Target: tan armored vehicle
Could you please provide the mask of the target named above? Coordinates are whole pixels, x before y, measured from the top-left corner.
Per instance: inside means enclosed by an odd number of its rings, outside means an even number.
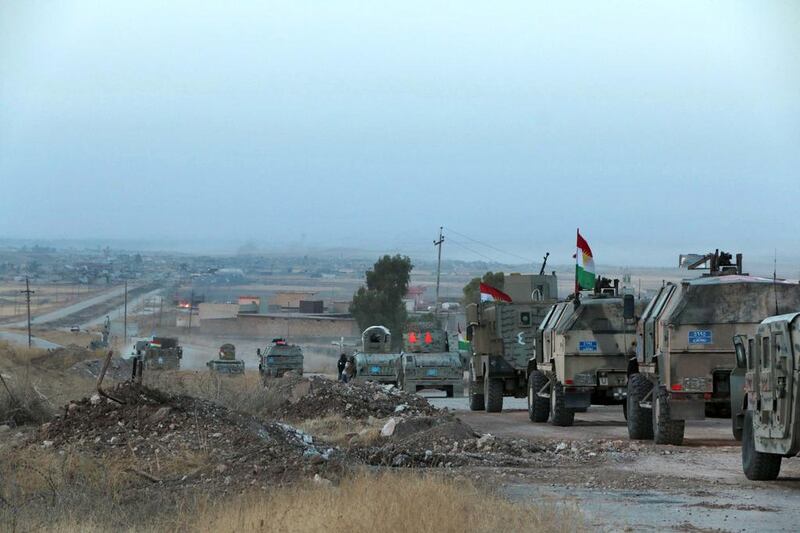
[[[743,418],[742,459],[743,470],[747,478],[753,480],[773,480],[778,477],[783,457],[796,457],[800,450],[800,314],[794,313],[769,317],[760,324],[755,334],[750,336],[737,336],[734,340],[736,351],[737,365],[746,370],[744,389],[745,412]]]
[[[758,325],[774,308],[774,298],[777,289],[781,298],[796,298],[798,285],[789,290],[790,285],[781,286],[768,279],[742,274],[742,254],[737,254],[735,264],[731,262],[731,254],[717,251],[702,257],[688,267],[693,270],[707,263],[709,273],[700,278],[674,283],[666,283],[648,305],[637,325],[637,356],[631,363],[628,385],[628,432],[631,439],[654,439],[656,443],[680,445],[684,438],[685,420],[703,420],[707,410],[716,411],[729,408],[730,402],[730,375],[735,363],[733,340],[734,335],[752,335]]]
[[[391,333],[385,326],[371,326],[362,333],[362,348],[354,354],[356,369],[355,381],[371,381],[396,385],[398,377],[397,362],[401,354],[391,351]]]
[[[263,351],[259,348],[256,353],[259,359],[259,371],[263,379],[274,377],[281,377],[286,373],[292,371],[302,376],[304,358],[302,348],[297,345],[288,343],[284,338],[274,338],[271,345]]]
[[[143,360],[144,368],[148,370],[175,370],[179,369],[183,352],[181,347],[177,338],[167,337],[154,337],[149,342],[142,356]]]
[[[240,375],[245,373],[245,365],[244,361],[236,359],[236,353],[235,346],[230,343],[224,343],[219,349],[218,358],[207,362],[207,365],[211,371],[219,374]]]
[[[555,273],[548,275],[542,273],[538,275],[513,273],[505,277],[503,291],[512,301],[489,301],[466,305],[467,338],[471,343],[473,352],[469,368],[470,373],[469,390],[471,410],[485,410],[489,412],[501,412],[504,396],[524,398],[527,394],[528,375],[532,368],[534,341],[537,329],[547,312],[557,299],[557,281]]]
[[[575,411],[584,411],[592,404],[612,405],[621,403],[624,412],[627,386],[628,361],[635,348],[635,331],[636,315],[641,314],[644,304],[636,301],[631,293],[620,297],[618,280],[613,281],[602,278],[598,281],[594,295],[586,295],[554,305],[540,325],[536,346],[535,370],[531,371],[528,381],[528,408],[530,421],[545,422],[549,419],[554,426],[572,426]]]
[[[422,325],[410,330],[404,335],[404,351],[397,360],[398,372],[398,386],[408,392],[414,393],[424,389],[431,389],[444,391],[448,397],[463,396],[463,366],[458,352],[450,350],[449,340],[446,332],[431,326]]]

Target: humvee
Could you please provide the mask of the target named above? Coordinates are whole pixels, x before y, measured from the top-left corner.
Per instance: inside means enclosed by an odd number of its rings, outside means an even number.
[[[528,409],[530,421],[545,422],[549,419],[554,426],[572,426],[576,411],[584,411],[592,404],[610,405],[621,404],[625,413],[628,361],[635,348],[635,316],[645,308],[642,302],[636,302],[632,294],[619,295],[619,281],[602,278],[597,282],[594,295],[582,296],[554,305],[549,311],[538,329],[534,365],[528,379]]]
[[[446,332],[432,326],[428,327],[422,326],[409,330],[404,336],[404,350],[401,356],[397,360],[397,377],[398,387],[413,393],[425,389],[432,389],[444,391],[448,397],[463,396],[463,366],[458,352],[450,350],[449,340]]]
[[[769,315],[776,293],[782,301],[796,300],[800,287],[795,284],[778,284],[769,279],[750,276],[742,273],[742,255],[737,253],[735,264],[731,262],[732,255],[717,251],[702,257],[688,268],[693,269],[707,263],[709,272],[702,277],[677,283],[665,283],[648,305],[637,325],[637,353],[629,368],[628,391],[628,432],[631,439],[654,439],[656,443],[680,445],[683,440],[686,420],[703,420],[707,411],[717,412],[730,407],[730,374],[735,365],[733,337],[740,334],[751,335],[762,320]]]
[[[511,298],[512,302],[494,301],[468,304],[466,308],[467,340],[471,342],[473,352],[469,367],[469,404],[471,410],[485,410],[489,412],[501,412],[504,396],[526,397],[528,377],[532,367],[534,340],[537,328],[549,309],[557,301],[557,281],[555,273],[534,275],[513,273],[505,277],[503,291]]]
[[[772,480],[777,479],[783,457],[795,457],[800,451],[800,380],[797,375],[800,370],[800,313],[795,313],[773,316],[762,321],[754,335],[734,337],[737,368],[744,370],[744,389],[732,395],[732,408],[736,409],[744,403],[742,446],[742,463],[744,474],[750,480]]]
[[[397,385],[398,376],[397,361],[401,354],[391,351],[391,333],[386,327],[378,325],[369,327],[362,332],[362,348],[354,354],[356,370],[355,380],[360,382],[369,381]]]
[[[142,354],[144,368],[148,370],[176,370],[180,368],[180,361],[184,352],[179,344],[178,338],[168,337],[154,337],[148,343],[143,355]]]
[[[274,338],[271,345],[262,352],[261,348],[257,349],[257,355],[259,359],[259,371],[263,379],[271,377],[281,377],[287,372],[291,371],[301,375],[303,374],[303,354],[301,346],[290,344],[283,338]]]
[[[244,374],[245,370],[245,365],[244,361],[236,359],[235,350],[235,346],[230,343],[224,343],[219,349],[218,358],[207,362],[207,365],[211,371],[221,374]]]

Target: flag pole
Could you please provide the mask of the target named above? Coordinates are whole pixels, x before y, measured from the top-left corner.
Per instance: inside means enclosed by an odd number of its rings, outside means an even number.
[[[576,230],[576,250],[575,255],[576,259],[575,272],[575,291],[574,296],[576,300],[579,296],[579,290],[578,269],[579,253],[581,253],[577,245],[579,237],[579,227]]]

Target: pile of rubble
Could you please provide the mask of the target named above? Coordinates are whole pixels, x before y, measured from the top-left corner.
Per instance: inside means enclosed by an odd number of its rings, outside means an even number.
[[[67,405],[64,415],[41,427],[35,444],[43,447],[68,448],[102,457],[133,462],[130,471],[151,482],[173,485],[263,486],[318,474],[331,476],[340,471],[335,450],[316,446],[312,437],[288,425],[277,423],[264,423],[254,418],[239,414],[211,402],[186,396],[172,396],[154,389],[124,383],[108,392],[116,401],[96,395]],[[186,464],[186,457],[195,457],[195,465],[183,471],[174,471],[175,464]],[[163,472],[166,465],[171,472]]]
[[[106,372],[106,378],[118,381],[123,381],[131,378],[132,370],[131,361],[115,356],[111,360],[108,368]],[[96,379],[101,371],[104,359],[97,358],[84,360],[76,363],[69,368],[70,371],[75,373],[92,379]]]
[[[430,416],[438,411],[422,397],[408,393],[391,385],[382,385],[370,382],[362,383],[343,383],[319,376],[303,377],[289,376],[282,379],[268,380],[267,389],[280,396],[285,400],[274,413],[275,417],[288,420],[301,420],[324,417],[337,414],[352,419],[383,418],[395,415],[402,416]]]

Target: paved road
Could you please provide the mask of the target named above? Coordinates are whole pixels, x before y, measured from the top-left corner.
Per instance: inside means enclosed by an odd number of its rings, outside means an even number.
[[[83,329],[87,329],[93,326],[99,325],[103,323],[106,316],[119,315],[121,316],[124,312],[125,303],[108,312],[102,313],[98,316],[78,325]],[[143,304],[148,298],[158,295],[162,289],[160,288],[140,295],[134,298],[129,298],[128,304],[129,316],[135,308]],[[117,295],[121,295],[124,291],[120,291]],[[129,287],[129,292],[134,288]]]
[[[586,413],[576,413],[574,427],[558,427],[547,424],[532,423],[528,418],[526,399],[504,398],[504,412],[498,413],[474,412],[469,410],[467,398],[439,398],[428,397],[433,406],[444,407],[457,412],[462,419],[477,431],[494,435],[518,438],[536,437],[541,438],[564,439],[589,438],[596,439],[628,439],[627,426],[620,406],[592,406]],[[728,445],[736,445],[732,436],[730,419],[709,418],[703,421],[687,421],[685,445],[689,446]]]
[[[27,334],[12,332],[0,331],[0,339],[8,341],[14,344],[27,346],[28,339]],[[32,346],[37,348],[52,349],[60,348],[61,345],[36,337],[32,337]]]
[[[44,324],[58,320],[88,308],[102,303],[113,298],[120,296],[124,293],[125,287],[119,286],[108,290],[98,295],[65,307],[33,317],[31,321],[33,325],[39,325]],[[27,327],[27,320],[9,324],[3,324],[3,327],[14,328]],[[129,291],[133,288],[129,286]]]

